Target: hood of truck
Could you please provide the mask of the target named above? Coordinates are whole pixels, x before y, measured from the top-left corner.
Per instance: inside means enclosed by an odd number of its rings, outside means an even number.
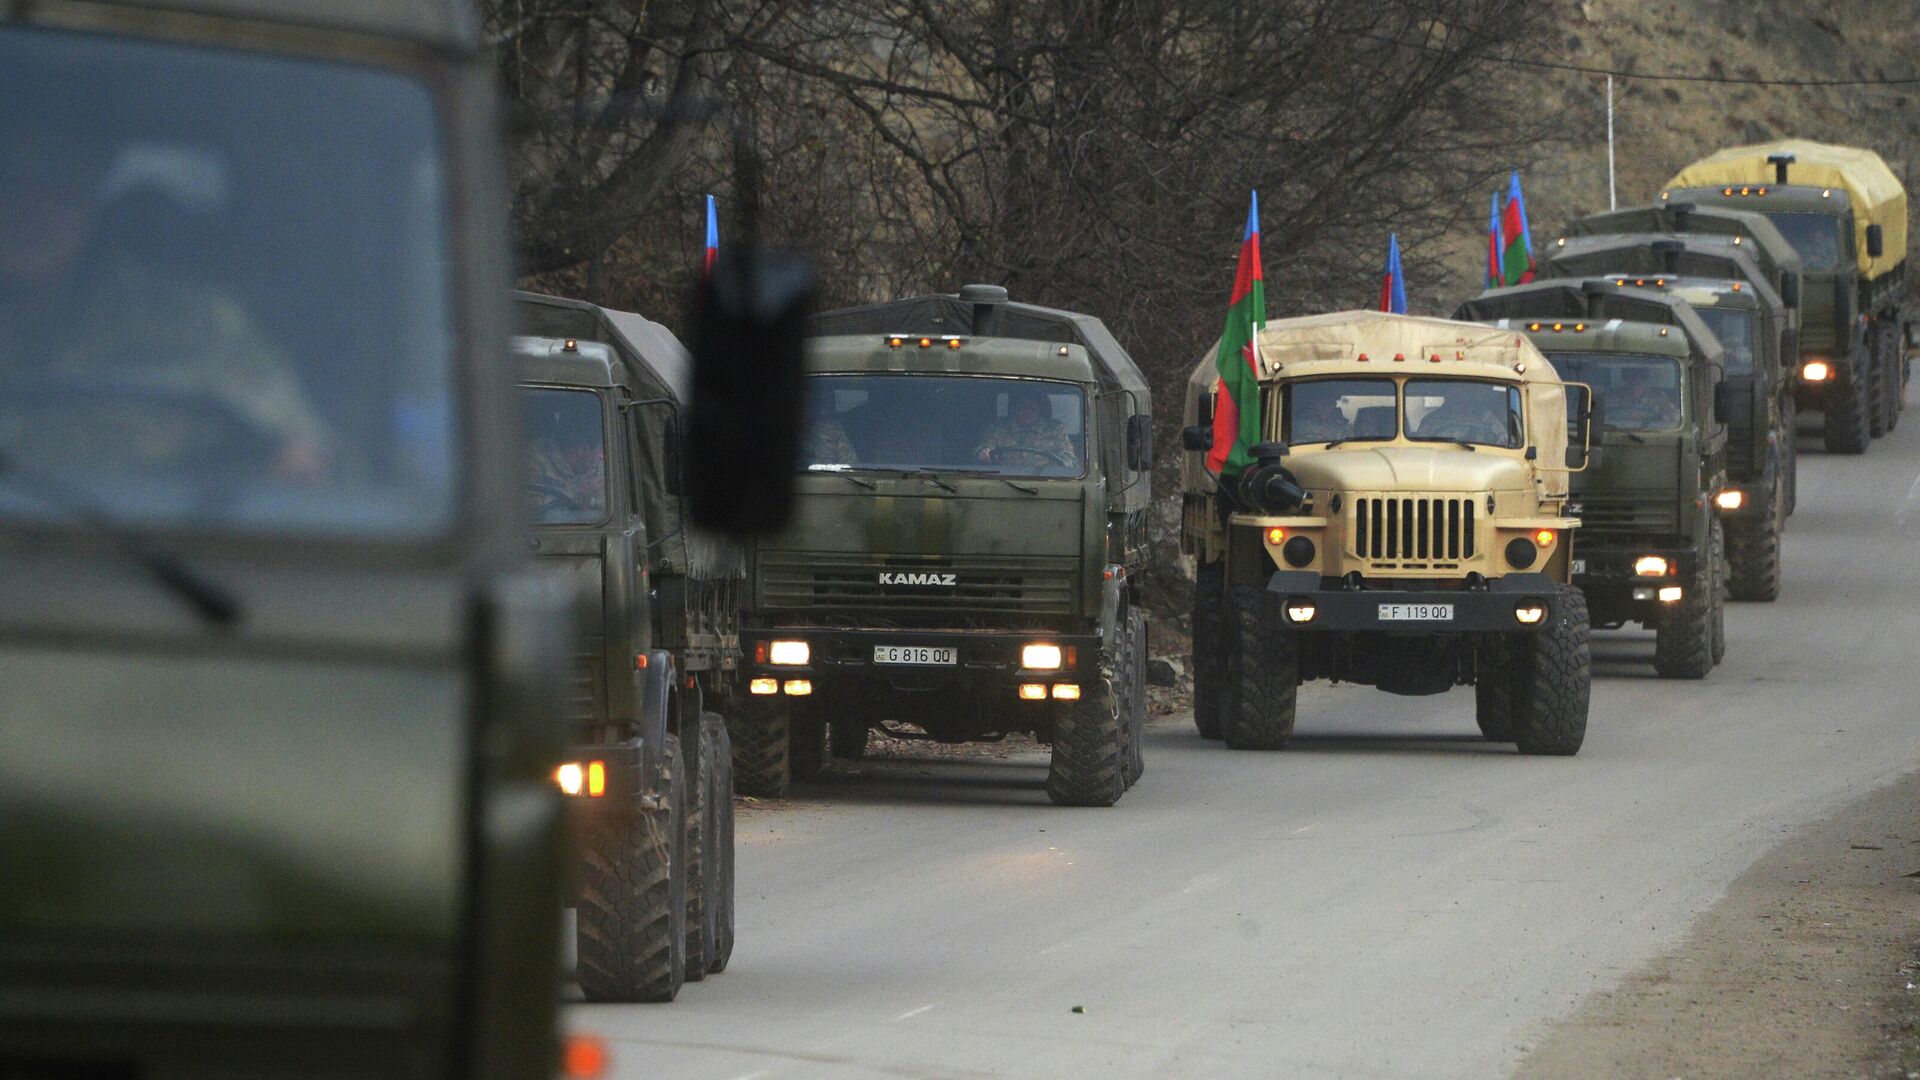
[[[943,475],[951,493],[926,479],[859,474],[874,490],[863,490],[843,476],[803,476],[793,519],[782,533],[759,542],[755,553],[754,606],[764,610],[1067,614],[1081,610],[1088,572],[1098,575],[1105,558],[1099,520],[1088,520],[1101,507],[1096,484],[1078,480],[1014,480],[1024,491],[996,478]],[[934,576],[898,578],[899,574]]]
[[[1636,442],[1620,432],[1607,433],[1586,471],[1574,474],[1570,505],[1583,523],[1579,540],[1587,544],[1631,537],[1674,536],[1680,532],[1683,441],[1677,434],[1641,434],[1642,442]]]
[[[1472,451],[1450,444],[1434,447],[1393,445],[1374,447],[1341,446],[1328,451],[1302,453],[1288,457],[1284,463],[1306,489],[1315,490],[1381,492],[1486,492],[1529,488],[1533,470],[1522,460],[1495,451]]]

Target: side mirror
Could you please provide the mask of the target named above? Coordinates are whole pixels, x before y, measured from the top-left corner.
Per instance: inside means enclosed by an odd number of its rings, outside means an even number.
[[[692,521],[701,526],[739,537],[778,532],[792,516],[803,392],[803,347],[806,323],[817,293],[811,266],[800,260],[764,254],[749,248],[732,258],[722,257],[697,288],[690,320],[694,388],[688,414],[685,457],[692,467],[686,478]]]
[[[1590,387],[1578,384],[1570,384],[1566,386],[1569,417],[1569,438],[1565,456],[1565,464],[1568,469],[1580,470],[1586,467],[1590,459],[1590,449],[1593,431],[1593,397]]]
[[[1781,299],[1784,306],[1796,309],[1801,306],[1801,281],[1799,272],[1783,272],[1780,290]]]
[[[1884,251],[1884,246],[1882,226],[1874,223],[1867,226],[1865,235],[1868,257],[1873,258],[1880,258]]]
[[[1797,371],[1799,364],[1799,343],[1797,330],[1788,327],[1781,332],[1779,351],[1779,359],[1781,368],[1786,371]]]
[[[1184,450],[1192,452],[1202,452],[1211,451],[1213,444],[1213,431],[1211,425],[1195,425],[1184,428],[1182,432],[1182,444]]]
[[[1215,417],[1216,397],[1217,391],[1204,394],[1197,403],[1197,412],[1196,421],[1199,426],[1211,428]]]
[[[1127,424],[1127,462],[1130,469],[1137,472],[1151,471],[1153,452],[1152,416],[1144,415],[1129,416]]]

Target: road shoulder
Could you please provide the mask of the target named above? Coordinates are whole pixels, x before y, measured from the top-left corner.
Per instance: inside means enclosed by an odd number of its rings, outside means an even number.
[[[1699,919],[1679,948],[1643,966],[1614,988],[1593,994],[1571,1016],[1552,1026],[1515,1073],[1520,1078],[1825,1077],[1908,1076],[1916,1049],[1916,944],[1920,936],[1920,777],[1917,773],[1866,797],[1775,847],[1731,886],[1726,897]]]

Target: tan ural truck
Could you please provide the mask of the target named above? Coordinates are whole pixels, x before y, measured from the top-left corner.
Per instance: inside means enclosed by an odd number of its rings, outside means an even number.
[[[1515,742],[1522,754],[1576,754],[1586,729],[1590,683],[1587,606],[1569,576],[1576,519],[1567,512],[1569,473],[1585,465],[1590,393],[1565,383],[1524,335],[1459,322],[1360,311],[1277,321],[1257,337],[1266,439],[1242,474],[1219,483],[1201,464],[1210,441],[1214,389],[1211,350],[1189,383],[1184,549],[1196,559],[1195,675],[1197,723],[1239,749],[1279,749],[1293,732],[1298,684],[1315,679],[1364,683],[1400,695],[1438,694],[1458,685],[1475,685],[1477,721],[1488,739]]]

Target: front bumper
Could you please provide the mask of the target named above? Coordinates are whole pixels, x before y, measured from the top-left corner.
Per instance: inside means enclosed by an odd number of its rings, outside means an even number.
[[[1660,601],[1661,589],[1681,588],[1683,598],[1698,569],[1697,556],[1691,549],[1665,545],[1625,549],[1581,549],[1578,560],[1584,569],[1574,575],[1574,584],[1582,590],[1597,613],[1625,610],[1653,610],[1675,601]],[[1642,576],[1635,572],[1634,563],[1644,556],[1659,556],[1667,560],[1671,572],[1663,576]]]
[[[810,693],[857,687],[903,691],[965,690],[1039,684],[1080,683],[1099,676],[1101,639],[1097,634],[1063,634],[1049,631],[789,628],[742,628],[741,637],[747,657],[740,674],[750,688],[755,679],[773,679],[784,689],[789,682],[808,682]],[[804,665],[777,665],[760,661],[757,644],[775,641],[806,641],[811,659]],[[954,651],[954,663],[887,663],[876,661],[876,647]],[[1059,646],[1061,667],[1033,670],[1020,666],[1023,646],[1041,643]]]
[[[1533,632],[1552,623],[1558,611],[1555,583],[1544,573],[1518,573],[1488,580],[1482,589],[1432,590],[1381,588],[1354,590],[1326,587],[1321,576],[1310,571],[1275,571],[1266,588],[1282,598],[1284,619],[1299,630],[1345,632],[1369,631],[1419,635],[1471,633]],[[1546,616],[1530,624],[1519,621],[1515,609],[1524,603],[1546,607]],[[1303,601],[1314,608],[1312,618],[1301,622],[1288,609],[1301,606],[1291,601]],[[1436,617],[1436,609],[1445,609],[1445,618]]]

